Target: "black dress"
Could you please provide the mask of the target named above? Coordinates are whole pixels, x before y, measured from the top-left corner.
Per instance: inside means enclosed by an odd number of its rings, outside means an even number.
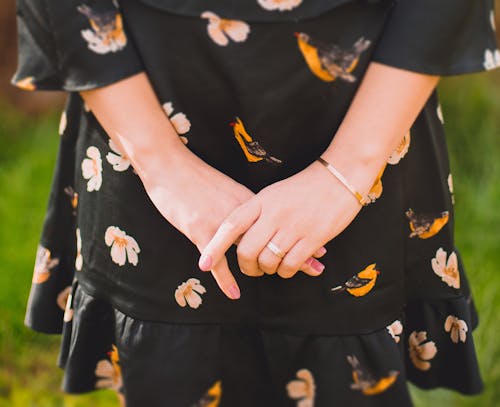
[[[167,114],[187,148],[214,167],[255,191],[304,169],[326,149],[341,122],[370,61],[427,74],[452,75],[485,70],[500,66],[500,56],[495,40],[492,0],[333,0],[120,0],[120,5],[111,0],[18,0],[19,64],[13,83],[27,90],[65,90],[69,92],[60,127],[60,149],[35,267],[25,324],[38,331],[63,334],[58,364],[65,369],[63,389],[74,394],[108,386],[124,394],[128,406],[410,406],[407,379],[423,388],[448,387],[470,395],[482,390],[471,332],[478,323],[463,266],[453,238],[453,192],[441,111],[436,92],[432,93],[408,134],[404,134],[370,193],[372,201],[342,234],[326,244],[323,275],[313,278],[301,273],[288,280],[275,275],[252,278],[239,273],[235,245],[226,253],[243,295],[236,303],[223,296],[210,274],[198,270],[198,248],[161,216],[147,196],[140,179],[82,101],[77,92],[109,84],[145,70]]]

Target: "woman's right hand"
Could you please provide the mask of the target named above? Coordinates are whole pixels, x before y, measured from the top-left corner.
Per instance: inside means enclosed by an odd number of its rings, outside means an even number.
[[[170,154],[164,170],[158,169],[156,175],[150,174],[142,178],[146,191],[153,203],[162,215],[191,241],[195,244],[201,253],[225,218],[236,208],[255,195],[251,190],[206,163],[180,143],[177,149]],[[239,288],[229,267],[225,257],[210,269],[220,289],[231,299],[238,299],[240,295]]]

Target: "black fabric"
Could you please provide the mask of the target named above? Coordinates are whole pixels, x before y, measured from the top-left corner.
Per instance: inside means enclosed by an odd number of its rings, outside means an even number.
[[[390,66],[433,75],[453,75],[492,69],[494,65],[500,66],[500,55],[495,55],[497,48],[494,21],[494,0],[442,0],[438,2],[431,0],[397,0],[373,56],[373,60]]]
[[[333,2],[319,14],[300,17],[300,10],[319,10],[326,2],[247,0],[241,10],[258,9],[257,15],[238,15],[239,7],[223,10],[224,1],[209,3],[200,15],[164,8],[173,2],[122,0],[119,11],[112,2],[47,2],[20,0],[20,64],[13,82],[26,89],[65,89],[70,91],[59,129],[61,140],[24,323],[37,331],[63,334],[59,364],[65,371],[63,390],[78,393],[111,386],[132,406],[144,403],[175,406],[220,404],[225,405],[292,405],[302,402],[317,405],[410,406],[406,378],[425,388],[448,387],[470,395],[482,389],[471,333],[478,322],[464,265],[454,241],[454,194],[438,92],[433,92],[412,127],[388,160],[370,194],[373,200],[340,235],[325,245],[327,252],[320,260],[327,267],[321,276],[313,278],[300,273],[288,280],[276,275],[250,279],[239,271],[235,245],[227,253],[229,264],[242,290],[241,300],[231,301],[219,290],[210,273],[202,273],[197,266],[199,251],[189,240],[162,217],[148,197],[136,172],[105,132],[76,91],[106,85],[144,69],[159,100],[186,147],[210,165],[256,192],[307,167],[327,148],[346,113],[371,60],[398,66],[399,58],[425,71],[435,50],[406,39],[398,20],[413,22],[419,17],[404,14],[415,9],[405,2],[365,1]],[[470,22],[462,14],[469,9],[452,8],[462,15],[440,21],[454,48],[464,66],[485,70],[494,65],[493,34],[470,12]],[[462,19],[473,41],[466,50],[460,36],[456,44],[448,36]],[[411,60],[390,44],[399,39],[415,50]],[[440,74],[452,73],[449,55],[443,51]],[[366,282],[359,290],[348,286],[354,277]],[[489,3],[474,2],[484,13],[489,16]],[[475,55],[485,56],[485,47],[492,51],[486,64]],[[422,35],[430,36],[433,27],[422,27]],[[243,133],[254,143],[241,142]]]
[[[95,0],[50,0],[17,0],[18,48],[18,68],[12,80],[13,84],[27,90],[53,90],[82,91],[106,85],[140,72],[143,66],[131,38],[127,35],[120,12],[112,0],[99,1]]]

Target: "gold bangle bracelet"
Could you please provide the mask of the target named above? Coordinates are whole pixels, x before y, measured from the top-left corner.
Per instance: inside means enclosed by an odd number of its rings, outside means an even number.
[[[334,167],[328,162],[321,157],[320,156],[317,160],[327,168],[355,197],[362,206],[367,206],[370,202],[371,204],[371,200],[368,196],[364,196],[355,189],[338,170]]]

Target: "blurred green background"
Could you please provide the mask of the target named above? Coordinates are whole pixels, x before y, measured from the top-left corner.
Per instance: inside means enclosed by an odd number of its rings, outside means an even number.
[[[60,337],[34,333],[23,326],[23,319],[30,286],[35,254],[48,196],[58,143],[58,122],[63,100],[59,94],[27,94],[10,88],[7,83],[12,73],[12,37],[13,22],[9,13],[13,12],[13,1],[9,0],[0,8],[0,28],[11,33],[9,43],[1,34],[0,83],[0,407],[119,406],[114,393],[109,390],[101,390],[89,395],[75,396],[64,395],[60,390],[62,371],[56,365]],[[496,337],[500,323],[500,238],[500,70],[491,72],[443,79],[439,87],[450,151],[456,203],[456,242],[466,265],[481,320],[479,328],[474,332],[482,373],[486,384],[485,391],[479,396],[467,397],[445,390],[422,391],[412,388],[416,406],[479,406],[490,407],[500,405],[500,341]]]

